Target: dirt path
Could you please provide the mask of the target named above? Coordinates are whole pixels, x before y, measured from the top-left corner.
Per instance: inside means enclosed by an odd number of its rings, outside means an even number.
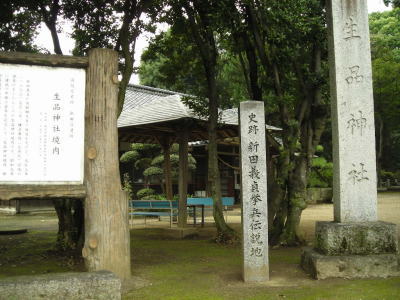
[[[58,222],[57,216],[53,214],[42,215],[38,214],[32,215],[27,215],[9,216],[0,214],[0,231],[4,228],[10,229],[25,228],[32,230],[57,230]],[[303,212],[300,228],[307,241],[312,241],[314,236],[315,224],[316,221],[333,221],[333,204],[317,204],[315,205],[309,205]],[[387,192],[378,194],[378,214],[379,220],[398,224],[400,227],[400,192]],[[160,227],[164,228],[169,226],[167,217],[165,220],[159,221],[155,219],[148,219],[146,227]],[[240,215],[240,209],[228,212],[228,223],[237,224],[241,222]],[[143,227],[143,219],[137,219],[133,227],[138,228]],[[210,216],[206,218],[206,223],[212,223],[214,219]],[[190,217],[188,221],[193,221]],[[198,216],[198,223],[200,218]]]
[[[309,242],[314,239],[315,223],[317,221],[333,221],[333,204],[319,204],[315,205],[309,205],[309,207],[303,211],[300,227],[301,231],[304,235],[305,239]],[[379,193],[378,198],[378,220],[383,221],[394,223],[400,225],[400,192],[386,192],[384,193]]]
[[[312,242],[314,238],[315,224],[316,221],[333,221],[333,204],[317,204],[313,205],[309,205],[303,212],[300,227],[301,232],[308,243]],[[394,223],[400,225],[400,192],[386,192],[378,194],[378,216],[379,220]],[[148,218],[144,226],[144,219],[142,218],[135,219],[131,224],[131,229],[150,228],[165,228],[169,227],[169,218],[165,217],[160,221],[155,218]],[[240,229],[241,217],[241,212],[239,207],[231,211],[228,211],[228,223],[232,225],[235,229]],[[205,218],[206,226],[210,230],[214,222],[211,211],[208,211]],[[193,219],[189,216],[188,221],[190,225]],[[200,223],[200,213],[197,218]],[[400,229],[399,231],[399,238],[400,236]],[[203,231],[208,231],[204,229]]]
[[[42,215],[38,214],[33,215],[25,214],[13,216],[9,215],[4,215],[0,214],[0,230],[10,230],[23,228],[29,231],[56,231],[58,227],[58,219],[54,212],[54,214],[46,214]]]

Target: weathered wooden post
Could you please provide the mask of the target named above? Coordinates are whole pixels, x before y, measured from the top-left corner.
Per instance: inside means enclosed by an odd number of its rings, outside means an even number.
[[[89,57],[78,57],[10,52],[0,52],[0,114],[4,117],[0,126],[0,152],[3,158],[2,169],[0,173],[0,200],[44,198],[70,198],[85,199],[85,245],[82,253],[89,271],[104,270],[111,270],[121,278],[130,277],[130,244],[128,222],[127,198],[121,188],[120,181],[117,140],[117,100],[118,84],[117,69],[118,57],[115,51],[103,49],[95,49],[90,51]]]
[[[240,103],[240,128],[241,162],[242,220],[243,232],[243,279],[247,282],[263,282],[269,280],[268,238],[267,186],[266,161],[265,125],[264,112],[264,103],[259,101],[248,101]]]
[[[164,165],[163,165],[165,184],[165,190],[166,198],[169,200],[173,200],[172,175],[171,177],[171,163],[170,156],[171,138],[168,136],[165,137],[160,139],[160,143],[162,147],[164,154]]]
[[[188,171],[188,146],[189,134],[188,129],[185,125],[180,133],[178,138],[179,142],[179,192],[178,215],[178,227],[182,228],[186,227],[187,223],[187,193]]]
[[[117,130],[118,56],[117,52],[107,49],[94,49],[89,51],[89,65],[86,76],[85,139],[85,181],[87,192],[85,203],[85,242],[82,253],[89,271],[101,270],[103,269],[112,271],[121,278],[130,278],[130,240],[128,218],[128,203],[126,194],[122,190],[120,182],[118,151],[118,134]]]

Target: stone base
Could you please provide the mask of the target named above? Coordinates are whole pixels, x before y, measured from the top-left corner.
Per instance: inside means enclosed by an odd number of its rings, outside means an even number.
[[[0,280],[0,299],[18,299],[25,300],[38,299],[58,299],[81,300],[79,299],[117,300],[121,299],[121,281],[116,275],[108,271],[100,271],[96,272],[72,273],[63,273],[28,276],[18,276]]]
[[[186,227],[184,228],[165,228],[163,234],[168,237],[176,239],[183,239],[191,236],[198,235],[198,231],[197,228]]]
[[[378,221],[377,222],[342,223],[317,221],[316,223],[315,236],[315,249],[322,254],[334,256],[337,255],[361,255],[384,254],[394,254],[398,252],[397,229],[396,224]]]
[[[400,276],[400,256],[397,254],[362,255],[349,255],[331,256],[323,255],[310,248],[304,248],[301,258],[301,267],[315,279],[340,278],[364,278],[379,277],[383,278],[393,276]]]

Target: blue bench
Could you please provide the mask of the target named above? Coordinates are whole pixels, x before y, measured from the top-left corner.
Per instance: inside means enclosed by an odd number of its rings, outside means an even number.
[[[131,220],[135,216],[144,216],[144,221],[146,225],[146,216],[155,216],[159,217],[164,216],[170,216],[170,227],[172,227],[172,217],[177,215],[178,205],[178,201],[164,200],[129,200],[129,216]],[[196,226],[196,207],[201,207],[202,211],[202,226],[204,226],[204,207],[213,207],[213,199],[209,197],[207,198],[187,198],[187,206],[193,209],[193,221]],[[222,202],[225,212],[228,207],[234,205],[234,197],[222,197]],[[227,218],[227,212],[225,216]]]
[[[146,216],[157,216],[159,217],[164,216],[170,216],[170,227],[172,227],[172,217],[177,215],[178,204],[177,201],[165,200],[129,200],[129,215],[131,219],[134,216],[145,216],[144,220],[146,225]],[[139,211],[144,210],[146,211]],[[148,211],[153,210],[155,211]]]
[[[193,208],[194,218],[194,224],[196,224],[196,208],[197,206],[201,207],[202,211],[202,226],[204,226],[204,208],[207,207],[212,207],[213,205],[213,199],[210,197],[204,197],[202,198],[187,198],[187,206]],[[227,211],[229,206],[233,206],[234,202],[234,197],[223,197],[221,198],[222,202],[223,207],[224,205],[224,210]],[[228,216],[227,212],[225,215],[226,221],[227,221]]]
[[[190,205],[196,205],[213,206],[213,199],[210,197],[206,197],[202,198],[187,198],[187,204]],[[222,205],[227,207],[229,206],[233,206],[234,202],[234,197],[223,197],[221,198],[222,202]]]

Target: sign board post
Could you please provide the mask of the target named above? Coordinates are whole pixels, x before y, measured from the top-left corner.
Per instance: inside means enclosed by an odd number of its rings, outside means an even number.
[[[121,188],[119,173],[117,119],[118,69],[118,54],[114,51],[106,49],[94,49],[89,52],[89,58],[9,52],[0,52],[0,152],[1,156],[0,175],[0,200],[6,200],[26,198],[85,198],[85,245],[82,253],[89,271],[104,270],[112,271],[122,278],[128,278],[130,274],[130,250],[127,199]]]

